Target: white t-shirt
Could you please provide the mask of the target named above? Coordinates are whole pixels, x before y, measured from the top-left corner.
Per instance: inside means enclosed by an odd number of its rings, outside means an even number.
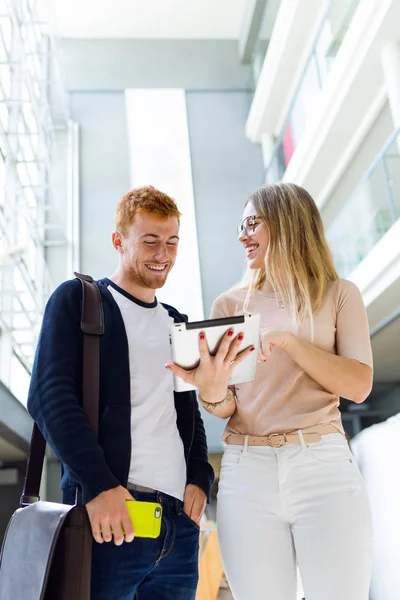
[[[131,394],[131,458],[128,482],[155,489],[182,500],[186,483],[186,466],[183,443],[178,430],[176,421],[177,417],[174,402],[172,373],[165,368],[165,364],[171,361],[171,353],[168,327],[173,320],[161,304],[156,300],[151,304],[141,302],[117,286],[113,282],[109,282],[108,288],[120,309],[126,329],[129,351]]]

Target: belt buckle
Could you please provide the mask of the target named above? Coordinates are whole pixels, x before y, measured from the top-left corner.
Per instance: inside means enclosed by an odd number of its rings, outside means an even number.
[[[269,446],[275,448],[279,448],[287,444],[287,440],[286,435],[285,433],[280,434],[278,433],[274,433],[267,436],[267,442]],[[276,441],[276,445],[271,438],[278,438]]]

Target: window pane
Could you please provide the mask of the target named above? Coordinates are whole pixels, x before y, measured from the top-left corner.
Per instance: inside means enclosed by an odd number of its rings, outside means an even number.
[[[203,310],[195,214],[188,129],[187,124],[186,99],[184,90],[143,89],[141,90],[127,90],[126,95],[126,106],[128,121],[128,130],[130,150],[131,182],[134,187],[152,182],[154,186],[175,198],[179,209],[184,216],[181,226],[178,258],[165,286],[156,296],[172,305],[187,306],[192,320],[203,318]]]
[[[4,205],[5,193],[5,167],[3,157],[1,153],[0,154],[0,206],[1,210]]]

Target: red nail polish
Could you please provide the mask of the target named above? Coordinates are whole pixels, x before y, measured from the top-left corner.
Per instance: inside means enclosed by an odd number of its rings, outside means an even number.
[[[239,334],[238,336],[238,340],[241,341],[243,340],[244,336],[243,334]]]
[[[251,347],[250,350],[252,353],[255,349],[255,347]]]
[[[230,337],[232,337],[234,333],[234,332],[233,330],[229,330],[227,335]]]
[[[166,369],[171,370],[171,366],[167,365],[166,364]]]
[[[201,333],[203,334],[200,334],[200,340],[204,340],[205,338],[205,334]]]

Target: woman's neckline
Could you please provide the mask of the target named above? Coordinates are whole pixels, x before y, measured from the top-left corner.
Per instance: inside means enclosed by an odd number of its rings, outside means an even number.
[[[255,290],[255,292],[259,295],[270,298],[276,298],[277,296],[277,294],[271,290],[272,291],[264,290]]]

